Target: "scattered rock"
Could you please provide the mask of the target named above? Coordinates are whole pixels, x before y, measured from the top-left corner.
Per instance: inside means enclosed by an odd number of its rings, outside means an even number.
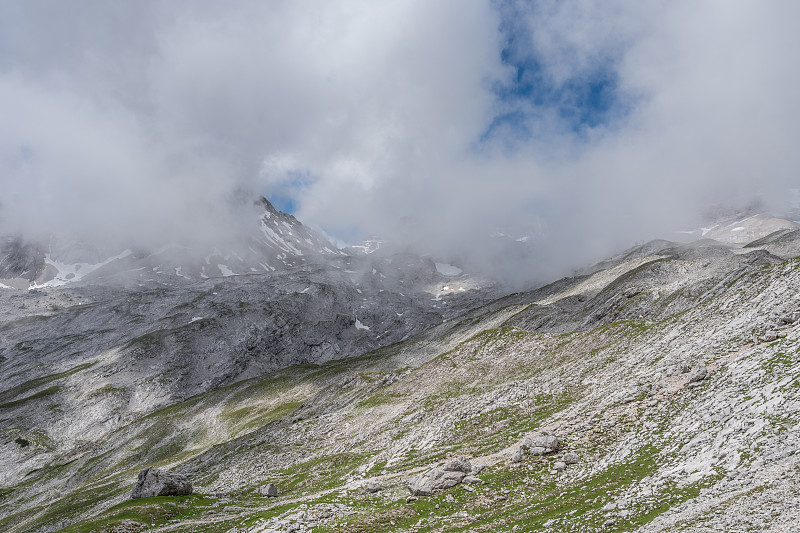
[[[259,494],[266,497],[278,497],[278,491],[277,486],[272,483],[268,483],[258,488]]]
[[[193,493],[193,488],[188,479],[184,476],[150,467],[144,470],[139,473],[137,482],[131,494],[132,499],[144,497],[180,495],[185,495]]]
[[[476,477],[472,475],[466,475],[462,481],[462,483],[469,484],[482,484],[483,482],[481,479]]]
[[[557,461],[553,464],[553,468],[558,471],[562,471],[565,470],[567,465],[564,461]]]
[[[461,483],[468,473],[472,472],[472,466],[466,458],[462,457],[458,457],[449,461],[442,466],[433,469],[414,478],[408,485],[409,490],[413,496],[429,496],[435,491],[450,488]]]

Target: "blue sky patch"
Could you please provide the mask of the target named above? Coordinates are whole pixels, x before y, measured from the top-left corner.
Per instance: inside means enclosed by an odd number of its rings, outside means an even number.
[[[530,140],[537,135],[562,134],[566,133],[581,137],[589,130],[600,127],[611,127],[628,113],[630,107],[620,89],[616,62],[618,58],[599,60],[562,80],[557,80],[546,68],[540,51],[535,48],[532,31],[528,24],[529,17],[536,16],[535,4],[507,2],[495,3],[501,18],[500,31],[503,38],[500,59],[505,66],[511,67],[513,74],[506,79],[495,83],[492,89],[496,98],[498,111],[480,138],[482,143],[500,137],[522,141]],[[547,121],[548,129],[542,130],[538,123]]]

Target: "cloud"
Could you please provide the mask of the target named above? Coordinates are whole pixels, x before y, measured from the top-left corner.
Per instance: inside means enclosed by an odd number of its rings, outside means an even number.
[[[793,56],[800,39],[792,27],[800,9],[790,2],[669,2],[644,5],[634,1],[360,2],[175,1],[165,2],[4,2],[0,8],[0,113],[6,125],[0,132],[0,227],[44,233],[56,228],[121,240],[216,238],[236,221],[220,203],[237,187],[250,187],[295,208],[298,219],[346,241],[377,233],[399,244],[501,268],[503,277],[540,280],[629,244],[685,225],[713,204],[744,204],[756,196],[780,209],[787,188],[796,186],[799,66]],[[509,248],[497,246],[497,232],[531,243],[533,251],[508,261],[486,259]]]

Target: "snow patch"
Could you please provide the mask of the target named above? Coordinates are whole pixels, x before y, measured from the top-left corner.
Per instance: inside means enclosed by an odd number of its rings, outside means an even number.
[[[131,250],[127,249],[119,254],[111,257],[102,262],[94,264],[82,263],[68,264],[53,260],[48,252],[45,256],[45,263],[52,266],[57,270],[57,274],[53,279],[42,284],[35,284],[30,288],[42,288],[60,286],[72,282],[78,281],[98,269],[116,260],[122,259],[132,254]]]
[[[193,317],[189,322],[190,324],[197,321],[203,320],[206,317],[202,317],[198,316],[197,317]]]
[[[463,270],[455,266],[449,264],[443,263],[435,263],[436,271],[443,275],[450,276],[456,276],[462,274]]]
[[[217,264],[218,269],[219,269],[223,276],[224,277],[234,276],[237,275],[226,266],[227,265],[221,264]]]
[[[355,325],[356,329],[361,330],[370,330],[370,327],[367,326],[362,323],[356,318],[355,323]]]

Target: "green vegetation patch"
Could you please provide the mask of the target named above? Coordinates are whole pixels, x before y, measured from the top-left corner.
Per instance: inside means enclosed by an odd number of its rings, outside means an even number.
[[[63,529],[63,533],[89,533],[106,531],[111,533],[116,527],[127,532],[141,531],[154,527],[162,526],[186,520],[200,518],[206,515],[214,506],[216,499],[204,495],[194,494],[186,496],[164,496],[138,499],[126,501],[115,506],[93,519],[77,523]]]
[[[14,403],[9,401],[25,393],[43,386],[56,380],[62,379],[72,375],[80,371],[92,367],[94,362],[79,365],[63,372],[34,379],[18,385],[0,393],[0,409]],[[33,395],[18,401],[20,402],[37,396]]]
[[[255,430],[277,420],[289,415],[304,403],[300,401],[295,401],[278,404],[273,407],[264,409],[259,405],[252,405],[231,410],[224,410],[221,414],[219,418],[229,425],[229,431],[233,436],[243,432]]]

